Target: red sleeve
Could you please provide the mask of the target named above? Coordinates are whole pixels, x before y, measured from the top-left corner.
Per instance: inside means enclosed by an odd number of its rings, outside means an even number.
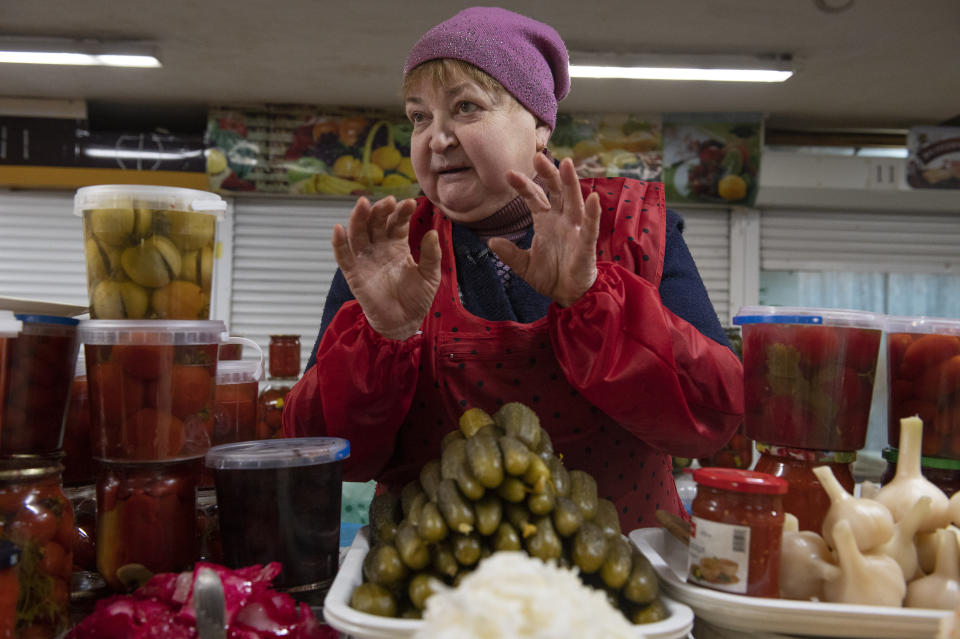
[[[597,282],[579,301],[566,309],[552,304],[549,310],[551,338],[555,351],[569,381],[592,403],[647,443],[667,453],[685,457],[707,456],[722,446],[743,419],[743,375],[741,363],[729,348],[703,335],[695,327],[664,308],[655,285],[611,262],[599,262]]]
[[[384,467],[392,454],[396,435],[411,404],[417,383],[421,338],[419,334],[402,341],[390,340],[378,334],[369,326],[358,303],[352,300],[342,306],[324,333],[316,352],[316,364],[307,371],[288,394],[283,411],[283,429],[285,437],[320,436],[340,437],[350,441],[351,453],[344,466],[344,479],[350,481],[369,481]]]

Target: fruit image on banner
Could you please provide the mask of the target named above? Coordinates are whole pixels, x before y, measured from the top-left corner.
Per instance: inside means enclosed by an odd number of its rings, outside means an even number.
[[[353,197],[363,195],[377,199],[391,194],[399,198],[416,197],[420,192],[409,156],[411,125],[401,116],[374,111],[323,112],[318,108],[266,105],[256,108],[211,107],[207,130],[208,150],[207,167],[211,189],[222,191],[239,190],[307,195]]]
[[[550,152],[558,160],[568,157],[572,158],[578,175],[583,178],[598,177],[626,177],[645,180],[660,180],[662,155],[660,115],[642,116],[631,114],[561,114],[557,116],[557,125],[549,143]]]
[[[763,145],[763,120],[759,114],[665,114],[663,128],[663,176],[667,202],[676,202],[752,206],[756,198],[761,149]]]

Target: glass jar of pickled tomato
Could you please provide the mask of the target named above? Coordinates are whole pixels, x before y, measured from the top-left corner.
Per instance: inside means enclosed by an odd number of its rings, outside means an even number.
[[[697,485],[697,494],[692,503],[692,525],[689,549],[689,581],[713,589],[756,597],[778,598],[781,539],[784,517],[782,498],[789,486],[785,479],[754,471],[726,468],[700,468],[692,473]]]
[[[197,491],[203,458],[172,462],[102,462],[97,481],[97,500],[98,508],[96,542],[97,569],[110,587],[116,590],[130,590],[142,584],[152,573],[186,571],[199,557],[199,537],[197,533]]]
[[[271,378],[280,378],[284,379],[297,378],[300,373],[300,335],[271,335],[269,346],[269,374]]]
[[[54,461],[37,459],[29,462],[4,460],[0,465],[0,538],[16,545],[20,551],[19,566],[16,571],[17,589],[14,637],[56,637],[69,625],[69,599],[74,530],[73,510],[62,489],[61,479],[62,465]],[[3,588],[4,598],[9,592]]]
[[[921,473],[924,477],[943,491],[948,498],[960,490],[960,460],[945,458],[939,458],[922,456],[921,461]],[[882,456],[888,462],[880,482],[882,486],[889,483],[896,474],[898,458],[898,448],[885,448],[882,452]]]
[[[789,484],[788,491],[783,497],[783,505],[785,512],[793,514],[798,518],[800,530],[809,530],[821,534],[822,523],[832,502],[812,471],[815,466],[828,465],[840,483],[852,495],[856,486],[852,471],[852,465],[856,458],[856,453],[847,451],[823,451],[775,446],[758,442],[756,446],[761,455],[753,470],[785,479]]]

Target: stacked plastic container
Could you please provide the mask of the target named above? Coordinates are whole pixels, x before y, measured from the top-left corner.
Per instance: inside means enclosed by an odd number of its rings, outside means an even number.
[[[865,442],[884,320],[884,316],[865,312],[815,308],[755,306],[742,308],[733,321],[743,330],[745,434],[754,440],[761,455],[754,470],[786,479],[790,487],[784,498],[784,509],[798,517],[801,529],[821,532],[823,518],[829,506],[829,498],[811,471],[815,466],[828,465],[847,490],[853,492],[852,463]]]
[[[219,345],[226,340],[224,323],[209,318],[215,260],[217,223],[227,204],[216,194],[188,189],[130,185],[101,185],[77,190],[73,212],[82,219],[91,319],[82,323],[79,330],[85,353],[92,456],[97,460],[96,481],[97,522],[96,537],[96,568],[112,588],[125,591],[141,583],[153,573],[189,569],[198,558],[197,495],[204,455],[211,445]]]
[[[0,547],[5,547],[9,556],[18,558],[19,564],[14,572],[17,592],[11,602],[16,606],[11,620],[5,611],[3,625],[13,627],[14,637],[30,631],[33,636],[57,636],[68,624],[69,588],[73,562],[74,516],[63,490],[62,471],[64,420],[69,399],[77,352],[77,320],[62,317],[14,313],[8,310],[0,310]]]

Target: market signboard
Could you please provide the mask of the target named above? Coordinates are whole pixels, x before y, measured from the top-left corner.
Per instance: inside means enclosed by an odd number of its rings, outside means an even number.
[[[907,182],[912,188],[960,189],[960,127],[913,127],[908,131],[907,140],[908,153],[907,168]]]
[[[761,151],[763,147],[763,120],[760,114],[679,113],[663,115],[663,180],[668,202],[720,205],[753,206],[757,192]]]
[[[548,148],[556,159],[572,158],[578,175],[583,178],[598,177],[627,177],[644,180],[660,181],[663,156],[661,138],[661,119],[659,115],[613,114],[572,114],[560,113]]]

